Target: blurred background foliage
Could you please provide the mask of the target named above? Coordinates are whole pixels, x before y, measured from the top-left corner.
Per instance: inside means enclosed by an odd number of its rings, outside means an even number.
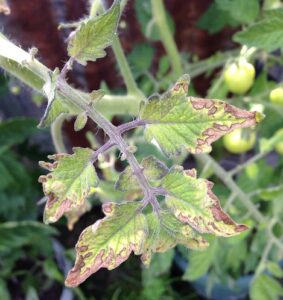
[[[170,31],[174,36],[179,50],[183,69],[192,76],[189,95],[222,99],[245,109],[263,111],[267,118],[256,129],[226,138],[215,143],[212,155],[218,162],[218,170],[211,162],[184,155],[180,161],[186,168],[197,167],[200,176],[212,179],[215,183],[214,191],[219,197],[223,206],[237,221],[249,225],[249,231],[236,237],[227,239],[219,238],[210,239],[211,246],[203,252],[192,252],[181,247],[163,254],[156,255],[149,269],[142,269],[137,258],[132,257],[115,271],[99,271],[78,288],[70,290],[63,286],[64,276],[71,266],[74,259],[74,245],[81,231],[102,216],[100,204],[105,201],[121,201],[125,195],[114,190],[113,185],[118,175],[125,165],[117,159],[119,153],[113,153],[98,163],[101,177],[105,179],[90,200],[91,208],[75,225],[73,231],[68,231],[65,219],[54,226],[42,225],[42,215],[44,200],[37,178],[42,172],[37,163],[55,150],[48,130],[39,131],[36,126],[46,104],[46,100],[3,72],[0,75],[0,295],[1,300],[70,299],[143,299],[148,300],[171,299],[208,299],[225,300],[233,299],[276,300],[283,296],[282,278],[283,238],[283,132],[283,69],[283,3],[277,0],[175,0],[169,0],[165,2],[167,11],[166,16]],[[11,15],[0,17],[1,23],[5,33],[25,49],[35,46],[39,48],[40,59],[50,68],[61,67],[66,59],[65,41],[70,31],[57,31],[58,24],[77,20],[86,14],[88,6],[85,0],[72,1],[56,0],[27,1],[10,0]],[[119,28],[119,34],[135,79],[143,93],[148,96],[154,93],[165,91],[177,78],[171,68],[171,63],[162,46],[160,34],[155,22],[149,0],[131,0],[125,10]],[[74,85],[85,90],[92,90],[100,87],[110,93],[124,94],[124,87],[112,51],[109,49],[107,57],[82,69],[77,65],[70,79]],[[75,146],[89,146],[96,148],[106,137],[90,120],[83,131],[75,134],[72,119],[64,122],[64,140],[68,150]],[[239,67],[242,61],[252,64],[255,69],[255,76],[243,93],[231,90],[226,72],[234,64]],[[129,135],[129,142],[138,147],[137,159],[153,154],[165,159],[155,147],[144,142],[141,130]],[[219,168],[231,177],[236,186],[233,191],[216,176]],[[133,117],[112,116],[113,124],[119,124]],[[239,73],[232,73],[232,78],[240,78]],[[174,162],[167,160],[168,166]]]

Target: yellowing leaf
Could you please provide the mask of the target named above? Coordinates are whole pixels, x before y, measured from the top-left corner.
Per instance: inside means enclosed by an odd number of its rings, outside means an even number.
[[[140,115],[140,119],[144,120],[147,124],[145,128],[145,136],[148,141],[158,145],[167,156],[179,155],[183,147],[192,153],[211,152],[211,144],[225,134],[237,128],[241,128],[253,126],[263,118],[261,113],[244,111],[220,100],[203,99],[191,97],[187,97],[188,87],[189,82],[188,75],[183,75],[172,89],[161,96],[157,95],[151,97],[146,103],[141,106]]]
[[[150,156],[146,158],[141,162],[141,166],[144,170],[144,173],[147,178],[150,182],[158,181],[159,180],[167,174],[168,170],[164,163],[163,163],[153,156]],[[127,167],[120,175],[118,180],[115,185],[115,189],[122,191],[127,191],[131,190],[140,191],[140,187],[138,181],[136,177],[133,173],[131,168]]]
[[[80,27],[76,30],[75,34],[71,39],[68,46],[68,55],[74,58],[83,65],[85,65],[87,61],[94,61],[98,58],[104,57],[106,54],[104,50],[106,47],[110,46],[115,36],[118,23],[120,15],[120,1],[115,1],[112,7],[108,11],[101,15],[97,17],[92,17],[87,20],[82,22]]]
[[[75,265],[69,273],[65,282],[67,286],[74,287],[78,285],[85,280],[92,274],[102,268],[106,268],[112,270],[128,259],[129,255],[133,252],[137,255],[141,253],[147,232],[146,218],[140,213],[140,203],[134,202],[132,203],[122,204],[108,203],[103,205],[103,210],[106,217],[98,221],[84,230],[81,235],[76,246],[77,256]]]
[[[73,230],[74,225],[80,218],[83,215],[87,212],[90,211],[91,207],[91,206],[88,200],[84,201],[80,207],[78,207],[71,211],[65,213],[65,215],[67,219],[68,228],[69,230]]]
[[[222,209],[219,200],[212,191],[213,184],[207,180],[196,178],[196,170],[179,171],[179,170],[173,167],[170,171],[162,180],[161,186],[167,191],[168,195],[165,201],[167,206],[182,223],[188,224],[200,233],[210,233],[219,236],[227,236],[225,237],[236,235],[248,228],[244,225],[237,225]]]
[[[148,236],[146,240],[143,253],[141,257],[142,260],[145,265],[149,265],[153,253],[163,253],[179,244],[186,246],[187,248],[197,250],[206,248],[210,244],[189,225],[187,225],[181,222],[169,211],[162,210],[159,217],[156,214],[152,213],[146,215],[148,226]]]
[[[67,154],[59,154],[48,157],[54,161],[53,163],[45,162],[40,162],[40,165],[50,171],[49,175],[40,176],[39,180],[43,185],[43,189],[44,193],[48,199],[44,213],[44,222],[49,223],[56,222],[64,213],[72,211],[82,206],[86,198],[90,193],[90,188],[98,185],[98,178],[94,168],[92,158],[94,153],[91,149],[85,148],[74,148],[74,154],[71,155]]]

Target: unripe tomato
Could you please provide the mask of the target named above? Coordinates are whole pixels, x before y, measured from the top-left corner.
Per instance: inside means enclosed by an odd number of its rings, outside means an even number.
[[[244,94],[250,89],[254,82],[255,76],[255,69],[253,65],[244,60],[245,61],[241,61],[238,63],[234,63],[232,64],[225,70],[224,75],[224,79],[227,86],[229,90],[230,91],[236,94]]]
[[[283,105],[283,87],[278,87],[280,88],[277,88],[271,91],[271,92],[269,96],[271,102],[275,104],[278,104]]]
[[[280,142],[275,145],[275,148],[276,152],[282,155],[283,155],[283,141]],[[283,132],[283,128],[280,129],[275,133],[278,134]]]
[[[256,133],[253,131],[245,131],[239,128],[224,136],[223,140],[224,146],[228,151],[234,154],[240,154],[250,150],[254,147],[256,140]]]

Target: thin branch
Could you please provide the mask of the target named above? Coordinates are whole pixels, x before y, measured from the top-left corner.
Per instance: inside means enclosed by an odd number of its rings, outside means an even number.
[[[145,126],[146,124],[147,123],[143,120],[135,119],[137,120],[135,120],[131,122],[126,123],[119,126],[117,128],[120,134],[122,134],[128,131],[136,128],[140,126]]]
[[[261,152],[251,158],[242,164],[239,165],[227,173],[231,176],[233,176],[237,174],[247,167],[249,165],[256,162],[257,161],[265,157],[268,153],[266,152]]]
[[[99,155],[103,154],[113,147],[114,145],[115,147],[115,142],[114,142],[110,140],[107,141],[107,142],[95,151],[91,160],[93,162],[94,162],[98,159]]]
[[[181,76],[183,71],[182,68],[181,60],[177,47],[173,38],[170,31],[168,24],[164,5],[163,0],[151,0],[151,3],[154,21],[155,21],[160,33],[161,38],[169,58],[176,78],[180,77]]]

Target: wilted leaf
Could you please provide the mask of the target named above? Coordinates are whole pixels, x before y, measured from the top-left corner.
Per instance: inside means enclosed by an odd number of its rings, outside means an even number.
[[[40,165],[50,171],[49,175],[40,176],[39,180],[43,185],[44,194],[48,197],[44,213],[44,222],[49,223],[56,222],[64,213],[72,211],[77,208],[81,207],[89,193],[91,187],[97,186],[98,182],[98,178],[94,168],[92,159],[93,155],[93,150],[86,148],[74,148],[74,154],[71,155],[67,154],[59,154],[48,157],[54,161],[53,163],[45,162],[40,162]]]
[[[257,112],[251,112],[245,111],[219,100],[203,99],[191,97],[187,97],[189,79],[188,75],[184,75],[175,85],[170,91],[161,96],[152,96],[146,103],[141,106],[140,119],[146,121],[145,136],[148,141],[158,145],[166,155],[171,156],[179,154],[184,147],[191,153],[199,153],[211,151],[211,144],[222,136],[235,129],[253,126],[258,122],[262,120],[263,116]]]
[[[129,255],[133,252],[137,255],[141,253],[146,236],[147,230],[146,220],[139,210],[140,208],[140,203],[136,202],[124,204],[107,203],[103,205],[103,210],[106,216],[104,219],[98,221],[94,224],[83,231],[76,246],[77,256],[75,265],[69,273],[65,282],[67,286],[74,287],[78,285],[85,280],[92,274],[102,268],[106,268],[112,270],[128,259]]]
[[[110,46],[115,36],[120,15],[120,1],[115,1],[111,8],[103,14],[97,17],[93,17],[86,20],[82,22],[80,26],[76,31],[74,35],[70,40],[68,47],[68,55],[74,58],[83,65],[85,65],[87,61],[94,61],[98,58],[103,58],[106,54],[104,49]]]
[[[212,191],[213,183],[203,179],[196,179],[196,169],[181,171],[173,167],[168,174],[162,179],[161,186],[169,193],[165,200],[166,204],[180,221],[191,226],[197,231],[201,233],[210,233],[219,236],[230,236],[237,235],[248,228],[244,225],[237,225],[222,209],[219,200]]]
[[[153,156],[150,156],[146,158],[141,162],[141,167],[145,168],[144,169],[144,173],[147,178],[150,182],[158,181],[159,180],[167,174],[168,170],[168,169],[164,163],[163,163]],[[136,177],[133,173],[131,168],[127,167],[120,175],[118,180],[115,185],[115,188],[121,191],[125,191],[134,190],[139,191],[140,189],[139,183]]]
[[[204,249],[209,245],[207,241],[200,235],[189,225],[187,225],[181,222],[169,211],[162,210],[159,217],[155,213],[151,213],[146,215],[148,226],[148,236],[146,240],[142,256],[140,257],[145,265],[149,265],[153,253],[163,253],[179,244],[185,245],[188,249]]]

